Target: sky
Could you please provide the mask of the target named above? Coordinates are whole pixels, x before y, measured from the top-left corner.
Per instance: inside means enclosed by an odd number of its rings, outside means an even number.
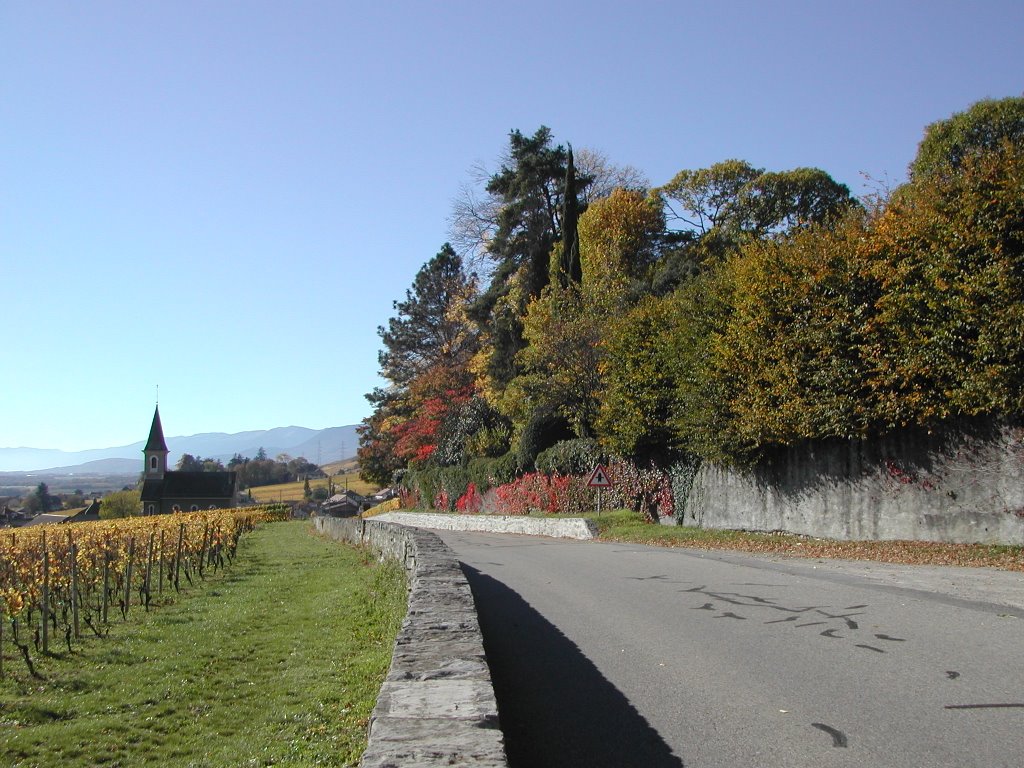
[[[371,410],[363,395],[382,383],[377,374],[378,327],[385,324],[421,266],[448,240],[452,203],[479,164],[494,172],[510,131],[550,126],[557,142],[600,151],[614,163],[639,168],[655,186],[683,170],[738,157],[770,171],[817,165],[859,195],[902,182],[926,126],[984,99],[1024,94],[1024,2],[654,2],[464,1],[205,2],[0,2],[0,435],[0,447],[86,449],[128,444],[146,437],[157,395],[167,435],[244,431],[294,425],[317,429],[359,423]]]

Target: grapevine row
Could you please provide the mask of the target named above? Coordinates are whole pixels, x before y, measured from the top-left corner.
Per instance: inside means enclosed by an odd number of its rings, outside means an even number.
[[[112,615],[126,620],[132,607],[138,605],[148,611],[153,600],[172,590],[180,591],[183,581],[192,584],[209,570],[217,571],[234,558],[240,537],[261,522],[286,518],[288,509],[280,505],[154,516],[0,531],[0,676],[3,672],[3,650],[6,639],[12,643],[33,676],[37,676],[30,645],[39,653],[48,654],[54,641],[65,644],[69,653],[84,631],[105,637]],[[9,639],[4,630],[9,623]]]

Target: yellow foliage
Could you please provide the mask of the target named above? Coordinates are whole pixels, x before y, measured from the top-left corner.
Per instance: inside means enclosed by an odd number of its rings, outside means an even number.
[[[616,188],[610,195],[591,204],[580,218],[578,225],[583,284],[587,286],[635,275],[646,266],[647,251],[654,236],[663,231],[665,223],[663,211],[656,198],[649,197],[639,191]]]

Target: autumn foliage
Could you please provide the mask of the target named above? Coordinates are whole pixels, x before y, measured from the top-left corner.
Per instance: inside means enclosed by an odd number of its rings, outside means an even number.
[[[548,513],[592,507],[593,496],[580,477],[538,472],[538,456],[565,441],[596,446],[615,478],[614,502],[656,519],[677,507],[670,467],[697,463],[754,464],[775,449],[804,441],[869,439],[908,427],[938,428],[965,417],[1014,418],[1024,406],[1024,99],[979,104],[929,128],[908,183],[862,202],[820,168],[765,171],[741,160],[726,160],[704,169],[685,169],[660,188],[632,184],[593,191],[605,168],[566,165],[567,155],[545,127],[531,138],[513,131],[508,162],[491,178],[485,202],[471,212],[479,234],[477,255],[490,260],[489,284],[481,290],[448,245],[423,270],[383,336],[382,372],[392,385],[369,396],[376,410],[364,425],[360,453],[364,473],[389,483],[397,469],[413,499],[466,513],[492,508],[504,514]],[[578,248],[581,268],[548,271],[546,265],[564,263],[565,247]],[[578,238],[560,228],[562,221],[575,222]]]

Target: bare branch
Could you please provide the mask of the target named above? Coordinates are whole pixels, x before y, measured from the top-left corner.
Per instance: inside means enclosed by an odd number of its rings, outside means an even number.
[[[582,192],[581,197],[583,202],[587,204],[607,196],[617,187],[646,191],[650,186],[649,180],[642,172],[631,166],[619,166],[612,164],[604,154],[598,150],[582,148],[575,152],[574,161],[580,178],[588,177],[593,180]]]

